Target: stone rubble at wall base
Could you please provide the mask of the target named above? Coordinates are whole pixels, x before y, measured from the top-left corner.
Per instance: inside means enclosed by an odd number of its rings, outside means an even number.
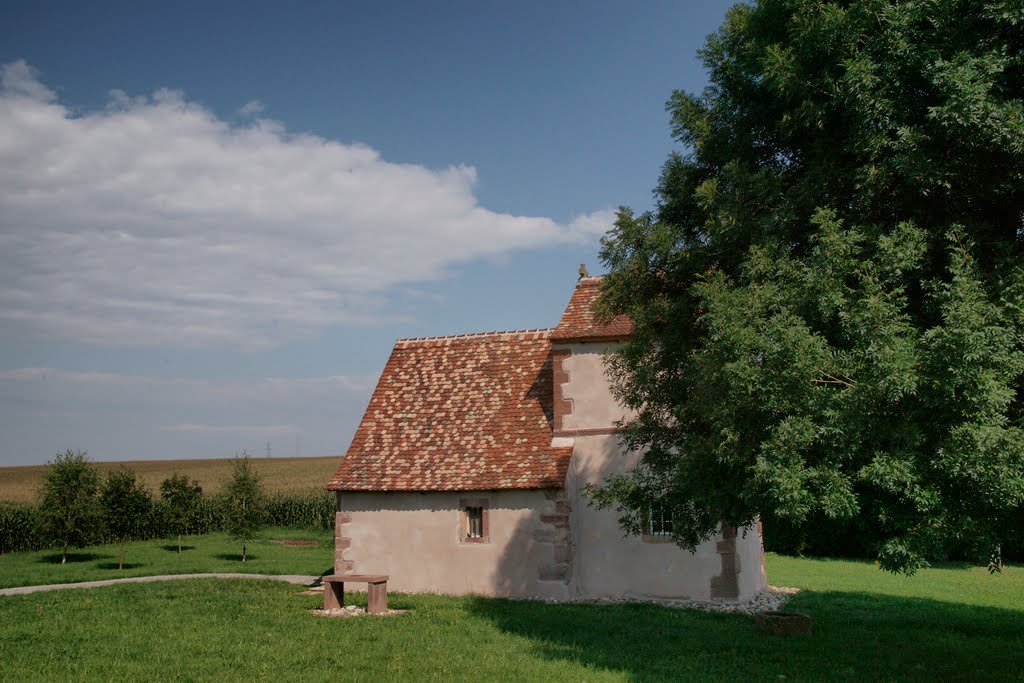
[[[653,604],[676,609],[693,609],[711,612],[753,614],[763,611],[779,611],[785,604],[799,589],[793,588],[769,586],[767,590],[760,593],[752,599],[743,603],[715,601],[663,599],[640,596],[626,596],[619,598],[579,598],[564,600],[549,598],[514,598],[520,600],[542,602],[549,604],[615,604],[638,603]],[[310,611],[318,616],[339,617],[349,617],[368,616],[364,608],[352,604],[342,608],[329,610],[315,609]],[[389,609],[379,616],[406,614],[408,610]],[[300,595],[310,595],[308,591]]]
[[[527,600],[534,600],[551,604],[612,604],[635,603],[655,604],[667,607],[681,609],[693,609],[711,612],[755,614],[761,611],[776,611],[782,608],[785,604],[799,589],[793,588],[769,586],[767,590],[760,593],[747,602],[728,602],[717,600],[707,600],[664,599],[643,596],[629,595],[618,598],[575,598],[564,600],[548,598],[521,598]]]

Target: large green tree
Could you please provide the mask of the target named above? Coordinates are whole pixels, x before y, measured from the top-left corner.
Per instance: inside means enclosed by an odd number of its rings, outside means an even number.
[[[102,524],[102,515],[98,500],[100,477],[95,467],[89,461],[85,452],[69,450],[63,453],[57,454],[54,461],[48,464],[39,497],[39,510],[44,533],[61,547],[61,565],[65,563],[69,546],[81,547],[94,539]]]
[[[623,437],[630,448],[647,452],[639,468],[593,491],[598,504],[618,507],[627,530],[637,530],[644,501],[660,497],[674,512],[676,541],[687,548],[712,535],[722,520],[741,525],[763,513],[797,527],[827,521],[852,523],[886,569],[910,571],[954,549],[986,552],[996,547],[1010,515],[1024,503],[1022,248],[1024,244],[1024,8],[1018,0],[849,1],[768,0],[734,7],[700,53],[712,83],[701,94],[674,93],[667,106],[680,151],[669,156],[656,189],[656,211],[637,215],[624,208],[603,244],[602,257],[609,269],[601,302],[607,314],[629,313],[637,330],[610,363],[621,399],[636,412]]]

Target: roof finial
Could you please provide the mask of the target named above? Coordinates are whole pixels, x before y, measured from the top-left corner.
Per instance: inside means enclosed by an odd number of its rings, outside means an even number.
[[[589,275],[586,264],[582,262],[579,267],[579,279],[587,278]]]

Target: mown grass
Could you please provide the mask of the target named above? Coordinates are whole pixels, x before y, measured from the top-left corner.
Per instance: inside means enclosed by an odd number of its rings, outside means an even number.
[[[965,606],[992,607],[1024,612],[1024,568],[1017,566],[1005,566],[1001,574],[990,574],[985,567],[971,565],[967,563],[947,563],[934,566],[910,576],[881,572],[871,560],[800,558],[768,553],[766,557],[769,582],[773,585],[796,587],[815,593],[869,594],[902,598],[941,601]]]
[[[60,565],[61,551],[16,552],[0,555],[0,588],[20,586],[75,582],[148,575],[212,572],[241,572],[259,574],[290,574],[319,575],[331,572],[333,564],[333,532],[328,530],[303,530],[273,528],[262,531],[259,539],[249,544],[247,562],[241,563],[241,543],[230,539],[227,534],[217,532],[199,536],[185,536],[182,540],[182,554],[177,554],[177,539],[128,542],[125,547],[125,564],[123,572],[118,571],[119,545],[90,546],[82,549],[70,550],[66,564]],[[316,546],[290,546],[275,541],[298,540],[316,541]]]
[[[321,491],[339,466],[341,456],[326,457],[270,458],[252,457],[252,463],[262,477],[267,493],[307,493]],[[179,460],[148,460],[93,463],[102,475],[123,465],[133,469],[153,495],[158,495],[160,483],[177,471],[199,481],[205,494],[216,494],[230,477],[232,469],[231,459],[183,459]],[[36,500],[46,465],[0,468],[0,499],[21,502],[32,502]]]
[[[472,597],[390,595],[390,606],[409,610],[408,614],[385,618],[327,619],[310,614],[322,598],[300,595],[296,587],[267,582],[195,581],[135,585],[0,598],[0,680],[132,680],[156,678],[178,680],[532,680],[616,681],[639,680],[940,680],[1020,681],[1024,673],[1024,570],[1009,566],[1000,577],[956,566],[928,570],[908,579],[881,574],[868,563],[798,559],[768,556],[770,581],[804,588],[790,606],[812,614],[815,632],[809,637],[758,636],[751,616],[705,613],[643,605],[551,604]]]

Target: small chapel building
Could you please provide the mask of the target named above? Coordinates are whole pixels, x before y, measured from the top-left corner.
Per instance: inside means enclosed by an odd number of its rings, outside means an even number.
[[[738,530],[724,524],[718,535],[691,552],[671,543],[671,519],[652,507],[641,536],[624,536],[614,511],[591,508],[583,487],[632,468],[640,457],[621,448],[614,424],[629,415],[611,393],[603,359],[631,334],[632,322],[623,316],[599,325],[593,312],[601,277],[581,277],[557,328],[397,340],[350,446],[326,489],[336,492],[335,572],[390,575],[390,590],[566,599],[577,597],[639,597],[747,600],[767,588],[760,531],[756,526]]]

